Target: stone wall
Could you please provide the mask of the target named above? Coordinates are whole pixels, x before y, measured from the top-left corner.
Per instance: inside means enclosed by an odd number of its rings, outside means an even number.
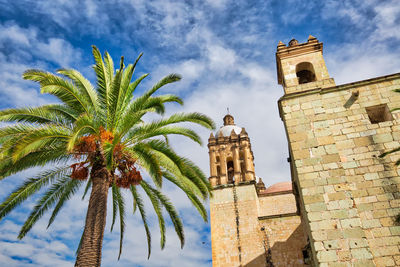
[[[290,192],[291,193],[280,194],[264,195],[260,195],[259,200],[259,217],[279,215],[286,214],[291,214],[296,213],[297,209],[294,195]]]
[[[223,188],[215,189],[213,193],[213,197],[210,201],[211,234],[212,242],[212,258],[214,267],[232,267],[241,266],[252,267],[265,266],[265,250],[263,245],[259,222],[257,205],[258,199],[254,183],[235,186],[231,185]]]
[[[233,267],[237,266],[248,267],[271,266],[266,263],[270,247],[273,266],[304,266],[302,251],[306,244],[306,240],[300,218],[296,213],[296,206],[294,195],[290,192],[284,192],[283,194],[257,195],[255,183],[246,184],[232,185],[214,188],[213,197],[210,201],[211,233],[212,243],[212,258],[214,267]]]
[[[282,118],[287,132],[292,162],[294,168],[294,180],[299,188],[301,206],[312,248],[315,262],[320,266],[400,266],[400,226],[396,226],[394,222],[395,215],[400,213],[399,187],[400,179],[400,169],[394,166],[394,162],[399,159],[400,155],[396,154],[382,159],[378,157],[382,152],[400,145],[400,113],[392,113],[394,120],[377,123],[371,123],[365,108],[386,103],[389,109],[400,107],[400,94],[392,92],[400,87],[400,74],[392,75],[324,89],[314,89],[297,93],[288,94],[282,97],[279,104]]]
[[[304,266],[302,250],[306,245],[306,239],[304,235],[303,228],[300,217],[296,215],[295,216],[281,217],[262,219],[260,222],[265,230],[265,241],[271,250],[271,260],[274,267]]]

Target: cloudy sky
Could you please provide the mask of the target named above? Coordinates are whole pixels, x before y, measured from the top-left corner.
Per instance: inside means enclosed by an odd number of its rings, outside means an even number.
[[[21,80],[21,72],[32,67],[51,71],[64,67],[76,68],[93,81],[91,45],[97,45],[101,51],[107,50],[117,62],[122,54],[127,62],[132,62],[140,52],[145,53],[139,64],[137,74],[150,73],[149,78],[141,86],[142,91],[162,77],[175,71],[184,77],[181,82],[165,87],[161,92],[177,94],[185,99],[184,107],[169,105],[170,111],[200,111],[212,117],[220,127],[228,106],[238,126],[245,127],[250,136],[256,164],[256,175],[262,177],[267,185],[290,179],[289,167],[286,161],[288,153],[283,126],[278,114],[277,101],[284,91],[276,82],[275,50],[280,40],[287,44],[293,37],[304,43],[310,33],[324,43],[324,55],[330,76],[339,84],[400,72],[400,2],[396,0],[291,1],[281,0],[234,0],[205,0],[201,1],[145,0],[100,1],[88,0],[14,1],[0,0],[0,108],[32,106],[55,102],[54,98],[40,94],[37,84]],[[108,223],[103,248],[103,266],[211,266],[211,249],[209,227],[193,209],[182,193],[168,185],[164,191],[169,195],[181,214],[185,225],[186,245],[182,251],[172,227],[168,228],[166,248],[161,252],[155,215],[150,215],[153,238],[153,254],[147,261],[145,234],[138,214],[128,216],[124,249],[121,260],[117,262],[119,229],[110,232]],[[0,222],[0,264],[10,266],[72,266],[83,225],[87,204],[79,195],[71,200],[48,230],[46,215],[22,241],[15,239],[20,227],[34,203],[34,199],[28,201]],[[173,139],[173,145],[181,154],[190,157],[208,174],[208,155],[206,146],[201,147],[186,140]],[[0,199],[2,200],[27,177],[33,176],[36,169],[3,180],[0,184]],[[210,132],[196,127],[206,144]]]

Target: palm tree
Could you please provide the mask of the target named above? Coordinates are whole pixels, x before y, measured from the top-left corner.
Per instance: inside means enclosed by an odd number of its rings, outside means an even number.
[[[193,162],[176,154],[168,143],[168,135],[175,134],[187,137],[200,144],[201,140],[194,130],[180,126],[180,122],[191,122],[213,130],[215,122],[201,113],[180,113],[149,122],[143,121],[143,116],[152,112],[163,114],[165,110],[165,103],[172,102],[183,104],[181,99],[174,95],[153,95],[163,86],[180,80],[180,76],[176,74],[168,75],[141,96],[133,97],[136,88],[147,75],[143,75],[132,82],[132,77],[140,55],[134,63],[125,67],[122,56],[119,69],[114,71],[113,60],[106,51],[103,58],[98,49],[93,46],[94,68],[97,80],[95,87],[77,71],[72,69],[62,69],[57,71],[58,75],[38,70],[27,70],[22,78],[40,83],[41,93],[54,94],[62,103],[30,108],[7,109],[0,112],[0,121],[12,123],[0,128],[0,180],[26,169],[39,166],[45,166],[47,170],[34,177],[28,179],[5,199],[0,206],[0,219],[42,188],[46,189],[20,230],[18,238],[23,238],[46,211],[53,208],[48,224],[49,227],[67,200],[71,198],[86,181],[83,198],[91,188],[84,231],[78,248],[75,266],[100,266],[102,244],[106,220],[106,212],[108,192],[112,194],[112,229],[118,215],[120,224],[120,243],[119,258],[121,254],[125,223],[125,202],[121,190],[126,189],[132,193],[134,211],[139,210],[147,237],[149,258],[151,250],[151,238],[142,198],[136,187],[140,186],[149,198],[157,215],[161,234],[161,248],[165,247],[165,223],[162,212],[164,207],[169,215],[183,247],[184,243],[183,226],[177,212],[167,197],[160,191],[163,179],[167,179],[184,191],[191,202],[206,222],[207,214],[201,200],[207,199],[210,194],[210,186],[204,174]],[[143,179],[142,172],[147,172],[154,185]]]

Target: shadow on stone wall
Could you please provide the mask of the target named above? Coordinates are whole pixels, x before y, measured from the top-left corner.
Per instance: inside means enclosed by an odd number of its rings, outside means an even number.
[[[302,225],[299,225],[293,233],[289,237],[286,241],[282,242],[275,242],[271,248],[272,256],[272,262],[274,267],[302,266],[306,266],[303,261],[302,249],[306,244],[306,242],[303,233]],[[244,267],[259,267],[270,266],[266,264],[266,254],[264,253],[255,258],[250,262],[242,266]]]
[[[272,261],[275,267],[298,266],[305,266],[303,259],[302,248],[306,246],[306,241],[304,237],[302,224],[301,223],[285,242],[275,242],[271,248],[272,254]]]
[[[261,267],[267,266],[265,262],[266,262],[266,258],[264,253],[260,255],[254,259],[250,262],[242,266],[245,267],[259,267],[263,266]]]

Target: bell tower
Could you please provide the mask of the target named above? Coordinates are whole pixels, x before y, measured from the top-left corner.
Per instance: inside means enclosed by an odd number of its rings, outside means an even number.
[[[254,159],[248,135],[244,128],[239,127],[235,125],[233,116],[228,114],[223,118],[224,124],[217,132],[215,138],[212,132],[208,141],[210,164],[210,184],[215,187],[215,186],[231,184],[239,184],[240,182],[251,181],[255,180],[254,167]]]
[[[211,237],[212,241],[212,258],[214,267],[265,266],[265,250],[260,232],[261,227],[258,221],[258,200],[254,169],[254,157],[251,148],[250,140],[245,129],[235,125],[233,116],[228,114],[223,119],[224,125],[216,132],[215,137],[212,132],[208,141],[210,164],[210,176],[209,180],[213,188],[213,196],[210,200]]]
[[[277,47],[276,57],[278,82],[283,86],[286,94],[304,91],[312,89],[318,89],[336,86],[334,80],[330,78],[323,57],[323,43],[319,42],[316,38],[310,35],[307,42],[299,44],[296,39],[292,39],[287,46],[280,41]]]

